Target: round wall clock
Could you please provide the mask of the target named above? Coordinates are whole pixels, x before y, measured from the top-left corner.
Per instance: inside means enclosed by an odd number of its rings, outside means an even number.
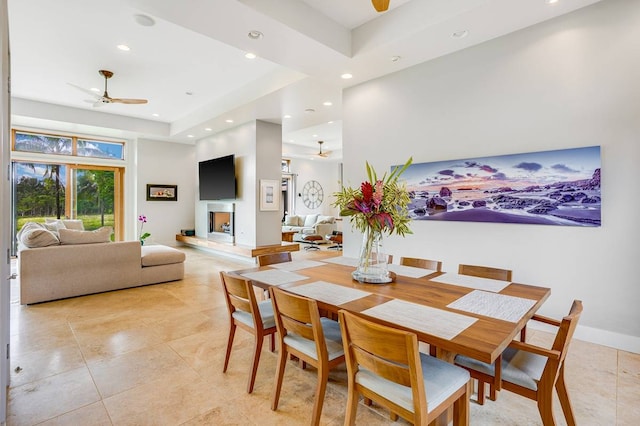
[[[311,209],[316,208],[320,206],[323,200],[323,189],[319,182],[312,180],[306,183],[303,188],[302,192],[303,202],[306,207]]]

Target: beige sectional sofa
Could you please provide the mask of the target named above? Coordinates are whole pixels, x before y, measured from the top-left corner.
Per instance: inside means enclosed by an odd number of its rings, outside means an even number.
[[[60,231],[61,234],[73,234],[65,237],[66,244],[53,244],[42,247],[26,247],[22,243],[18,255],[20,287],[20,304],[30,304],[156,283],[178,280],[183,278],[185,254],[181,251],[170,247],[158,245],[141,246],[139,241],[84,243],[67,243],[81,239],[81,234]],[[38,231],[39,239],[52,237]],[[85,234],[92,239],[96,236]],[[28,242],[23,236],[22,240]]]

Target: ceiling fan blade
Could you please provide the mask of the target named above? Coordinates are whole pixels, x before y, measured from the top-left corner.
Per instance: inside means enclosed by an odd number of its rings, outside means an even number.
[[[66,83],[69,85],[86,93],[92,96],[97,99],[99,99],[102,97],[97,93],[95,92],[76,85],[71,83]]]
[[[148,103],[148,100],[144,99],[137,99],[117,98],[110,98],[110,102],[112,103],[133,104],[144,104]]]
[[[372,3],[377,12],[382,12],[387,11],[389,6],[390,0],[372,0]]]

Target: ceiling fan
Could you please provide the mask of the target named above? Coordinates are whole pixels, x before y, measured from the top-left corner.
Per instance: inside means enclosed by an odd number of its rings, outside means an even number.
[[[372,0],[372,3],[377,12],[382,12],[387,11],[389,6],[390,0]]]
[[[319,152],[315,155],[317,155],[324,158],[328,157],[330,153],[330,151],[323,152],[322,150],[322,146],[324,142],[325,141],[318,141],[319,147]]]
[[[104,87],[104,91],[103,95],[99,95],[92,91],[70,83],[67,83],[89,94],[95,98],[95,101],[87,101],[92,102],[94,107],[98,107],[104,104],[114,103],[129,104],[145,104],[149,101],[145,99],[119,98],[114,98],[109,96],[107,90],[107,81],[115,74],[111,71],[105,70],[99,70],[99,74],[104,77],[105,81]]]

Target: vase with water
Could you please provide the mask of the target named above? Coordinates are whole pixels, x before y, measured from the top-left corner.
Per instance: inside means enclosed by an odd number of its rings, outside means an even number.
[[[363,235],[362,245],[359,258],[359,262],[356,270],[352,273],[352,277],[357,281],[365,283],[388,283],[392,281],[388,269],[388,256],[383,250],[383,239],[382,232],[367,227]]]

